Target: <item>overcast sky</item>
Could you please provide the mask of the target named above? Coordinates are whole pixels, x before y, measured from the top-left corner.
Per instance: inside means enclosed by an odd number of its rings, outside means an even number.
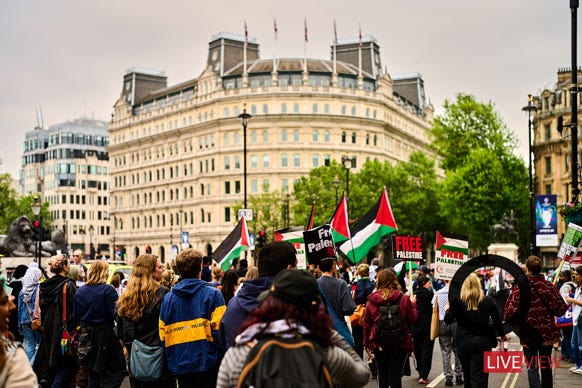
[[[439,113],[445,99],[454,100],[456,92],[472,93],[480,102],[492,101],[503,118],[520,140],[519,154],[527,155],[527,116],[520,110],[527,102],[527,93],[536,94],[556,81],[556,69],[571,66],[570,38],[571,18],[568,0],[416,0],[292,0],[201,1],[183,0],[150,1],[105,0],[91,1],[65,0],[0,0],[0,77],[0,171],[18,176],[25,132],[34,129],[36,122],[35,107],[41,107],[46,127],[82,116],[108,120],[121,90],[122,78],[126,69],[137,66],[167,71],[169,86],[198,77],[205,66],[209,41],[212,35],[222,31],[243,34],[245,19],[250,36],[258,39],[262,58],[272,58],[275,49],[278,57],[303,57],[303,23],[307,17],[309,43],[307,47],[307,57],[329,59],[335,18],[339,38],[357,37],[359,24],[363,35],[373,35],[380,44],[382,63],[391,75],[418,71],[424,78],[426,94]],[[273,17],[277,20],[279,39],[275,48],[273,34]]]

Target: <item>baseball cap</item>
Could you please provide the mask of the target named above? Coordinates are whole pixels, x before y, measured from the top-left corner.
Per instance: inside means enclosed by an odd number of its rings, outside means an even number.
[[[312,275],[305,271],[296,269],[286,269],[276,275],[269,289],[262,292],[258,297],[258,301],[263,301],[267,296],[271,295],[285,302],[304,307],[314,304],[321,304],[321,297],[319,291],[319,286],[316,279]]]

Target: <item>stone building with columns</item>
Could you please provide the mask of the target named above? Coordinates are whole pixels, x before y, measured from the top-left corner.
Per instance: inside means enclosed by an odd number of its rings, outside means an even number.
[[[295,58],[261,59],[258,41],[227,33],[221,33],[211,37],[207,61],[198,77],[168,86],[165,72],[133,68],[124,73],[120,97],[115,103],[109,127],[110,139],[109,153],[110,163],[111,239],[125,248],[130,262],[140,254],[150,252],[167,261],[181,248],[183,232],[188,232],[188,244],[207,253],[215,249],[233,228],[238,218],[233,211],[235,203],[243,200],[244,137],[240,116],[244,109],[251,115],[246,133],[248,196],[269,192],[292,193],[294,182],[329,160],[341,161],[342,156],[357,157],[358,167],[368,160],[396,162],[406,161],[411,153],[419,150],[432,155],[428,135],[434,110],[425,95],[424,80],[417,72],[393,77],[383,69],[380,57],[380,47],[373,37],[340,40],[331,47],[331,59]]]

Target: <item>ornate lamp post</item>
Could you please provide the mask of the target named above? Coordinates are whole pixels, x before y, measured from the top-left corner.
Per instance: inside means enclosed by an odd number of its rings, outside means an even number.
[[[37,227],[38,233],[37,240],[36,257],[38,266],[42,270],[41,262],[42,240],[42,217],[40,214],[42,208],[42,204],[38,196],[34,198],[34,201],[31,206],[31,210],[35,217],[34,226]]]
[[[88,230],[90,235],[90,259],[93,260],[94,260],[94,255],[95,251],[94,250],[92,237],[93,237],[94,230],[94,226],[92,225],[90,225]]]
[[[346,171],[346,198],[349,203],[349,170],[352,168],[356,168],[356,157],[349,158],[349,157],[344,155],[343,157],[342,155],[342,164],[344,167]]]
[[[335,188],[335,202],[337,205],[338,201],[338,190],[340,182],[339,179],[336,178],[333,182],[333,184]]]
[[[237,117],[241,118],[243,130],[243,188],[244,204],[244,208],[247,209],[247,138],[246,134],[247,130],[248,119],[252,117],[251,115],[247,113],[246,108],[246,104],[244,104],[243,109],[243,113]]]
[[[535,112],[537,110],[536,106],[532,104],[532,97],[530,93],[528,96],[528,104],[521,109],[527,112],[528,116],[528,144],[529,150],[528,154],[529,162],[529,195],[530,217],[530,255],[534,255],[536,253],[535,234],[536,227],[535,218],[535,213],[534,200],[535,200],[533,184],[532,161],[533,146],[532,137],[532,112]]]
[[[578,140],[577,117],[578,113],[577,102],[578,95],[577,76],[578,69],[577,68],[577,10],[579,6],[579,0],[570,0],[571,16],[571,84],[570,88],[571,114],[571,152],[572,184],[572,203],[577,203],[579,191],[578,184]]]

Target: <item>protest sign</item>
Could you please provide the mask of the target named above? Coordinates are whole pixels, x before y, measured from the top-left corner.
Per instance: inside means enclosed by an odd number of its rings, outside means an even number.
[[[337,258],[337,255],[333,239],[333,237],[330,225],[324,225],[319,227],[309,230],[303,232],[303,237],[305,245],[305,253],[308,264],[318,265],[323,259],[330,258]]]
[[[557,256],[565,261],[569,262],[573,256],[575,257],[580,245],[582,242],[582,227],[570,222],[568,226]]]

